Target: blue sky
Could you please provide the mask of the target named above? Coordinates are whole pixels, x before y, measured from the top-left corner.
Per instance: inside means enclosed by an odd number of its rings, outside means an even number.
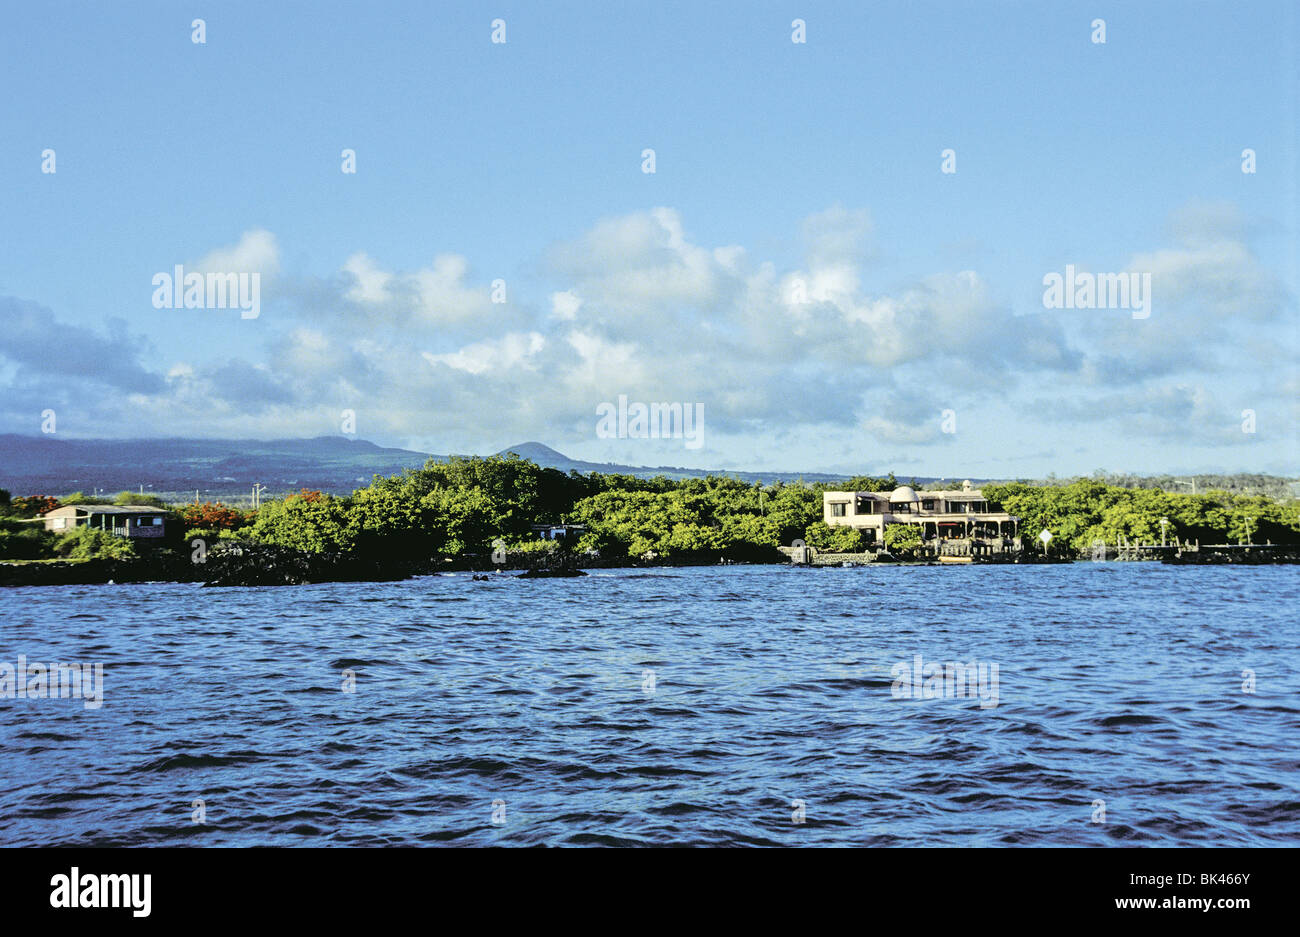
[[[0,431],[36,433],[51,408],[61,436],[306,436],[340,432],[342,410],[354,410],[358,437],[433,451],[489,451],[534,438],[576,457],[643,464],[1004,476],[1120,471],[1297,471],[1300,330],[1297,326],[1297,16],[1294,3],[547,3],[375,3],[15,6],[0,37],[0,173],[11,183],[0,188]],[[256,320],[222,309],[154,309],[151,277],[175,266],[260,272],[263,304]],[[1042,279],[1065,269],[1153,274],[1151,316],[1139,320],[1123,309],[1044,309]],[[704,404],[704,442],[596,437],[596,406],[619,398]],[[357,173],[340,172],[342,149],[356,150]],[[191,42],[192,18],[206,20],[206,44]],[[793,19],[806,21],[807,43],[791,43]],[[506,20],[506,43],[490,42],[494,18]],[[939,171],[945,148],[956,150],[956,173]],[[56,150],[56,173],[41,172],[43,149]],[[656,173],[641,172],[644,148],[655,149]],[[1242,173],[1243,149],[1256,151],[1256,173]],[[1096,18],[1106,21],[1106,43],[1091,42]],[[498,277],[509,301],[490,301]]]

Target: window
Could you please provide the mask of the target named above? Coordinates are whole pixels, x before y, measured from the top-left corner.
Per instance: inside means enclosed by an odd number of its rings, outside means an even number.
[[[847,503],[831,503],[831,517],[842,517],[846,516]]]
[[[930,511],[934,510],[935,506],[935,501],[932,499],[928,500],[924,500],[922,503],[922,509],[925,510]]]

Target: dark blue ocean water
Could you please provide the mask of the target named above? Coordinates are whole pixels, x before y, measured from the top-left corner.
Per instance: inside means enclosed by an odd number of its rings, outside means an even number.
[[[0,589],[0,662],[103,662],[104,704],[95,710],[74,699],[0,699],[0,845],[91,844],[291,845],[368,844],[1271,845],[1300,845],[1300,568],[1169,568],[1156,564],[1084,563],[1067,566],[798,570],[764,567],[601,571],[583,579],[475,582],[465,573],[386,584],[335,584],[273,589],[209,589],[173,584]],[[895,699],[894,664],[910,670],[918,653],[924,660],[997,664],[997,697],[977,698]],[[1256,693],[1243,692],[1243,670],[1254,671]],[[355,693],[341,689],[348,669],[355,673]]]

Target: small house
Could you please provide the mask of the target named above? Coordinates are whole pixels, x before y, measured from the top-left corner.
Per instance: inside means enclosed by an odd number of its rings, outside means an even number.
[[[41,516],[46,531],[60,532],[80,526],[87,526],[104,530],[114,535],[132,538],[163,538],[166,527],[166,510],[145,506],[84,504],[59,507]]]

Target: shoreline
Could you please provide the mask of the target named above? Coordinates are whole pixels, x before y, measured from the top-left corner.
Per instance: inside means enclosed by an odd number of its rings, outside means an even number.
[[[294,551],[257,544],[239,544],[214,552],[205,563],[192,563],[180,554],[120,560],[97,559],[81,560],[0,561],[0,587],[165,583],[192,583],[214,587],[236,586],[257,587],[342,582],[389,582],[442,573],[506,573],[527,578],[561,578],[595,569],[633,569],[734,566],[772,566],[800,570],[917,566],[941,567],[1058,565],[1091,562],[1086,558],[1033,555],[974,557],[963,563],[933,559],[840,559],[836,554],[824,554],[807,563],[794,563],[782,558],[768,562],[690,558],[666,561],[572,556],[555,563],[517,554],[503,563],[493,563],[488,555],[411,561]],[[1262,546],[1254,553],[1245,548],[1239,553],[1201,552],[1136,561],[1108,560],[1104,562],[1155,562],[1168,566],[1236,566],[1293,565],[1300,562],[1300,548],[1268,549]]]

